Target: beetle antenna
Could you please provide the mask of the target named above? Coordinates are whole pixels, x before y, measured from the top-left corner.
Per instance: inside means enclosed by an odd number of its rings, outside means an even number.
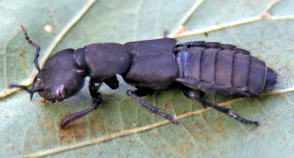
[[[39,54],[40,50],[40,46],[36,43],[31,40],[27,34],[27,33],[24,27],[22,26],[24,25],[20,25],[21,28],[24,33],[25,37],[25,38],[28,42],[30,44],[34,47],[36,48],[36,52],[35,56],[34,63],[38,71],[40,72],[40,69],[38,61]]]
[[[46,91],[46,90],[42,88],[34,89],[29,89],[25,86],[21,85],[10,85],[9,88],[19,88],[23,89],[29,93],[30,93],[30,100],[32,100],[33,96],[34,93],[37,92]]]

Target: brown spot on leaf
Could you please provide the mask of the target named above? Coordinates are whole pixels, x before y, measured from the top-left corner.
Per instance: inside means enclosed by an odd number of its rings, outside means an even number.
[[[22,49],[20,55],[21,58],[25,58],[26,51]]]
[[[21,70],[24,71],[24,69],[28,69],[28,67],[25,61],[26,50],[25,52],[25,50],[21,50],[21,53],[19,54],[20,58],[20,63],[22,66],[21,65]]]
[[[58,138],[62,141],[66,136],[61,136]]]
[[[216,136],[221,136],[226,134],[228,132],[222,132],[220,133],[216,133]]]
[[[167,109],[170,109],[170,104],[165,104],[165,108]]]

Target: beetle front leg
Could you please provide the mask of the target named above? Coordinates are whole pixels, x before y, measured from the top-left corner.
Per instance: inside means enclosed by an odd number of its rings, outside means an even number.
[[[103,82],[97,82],[92,79],[90,79],[89,88],[90,93],[92,97],[91,103],[91,107],[87,109],[83,110],[82,111],[70,114],[63,118],[60,124],[60,126],[62,129],[67,125],[75,120],[76,120],[82,117],[92,111],[98,108],[100,105],[102,101],[102,95],[98,91],[100,88]]]
[[[153,93],[152,91],[148,91],[141,89],[139,89],[135,91],[128,90],[127,92],[128,96],[132,97],[134,99],[150,111],[163,117],[173,123],[173,124],[180,125],[180,122],[178,121],[173,117],[163,112],[161,112],[161,109],[154,106],[145,102],[145,101],[140,98],[140,96],[149,95]]]
[[[253,121],[245,119],[233,112],[232,111],[231,109],[224,107],[220,106],[209,101],[196,95],[196,94],[193,90],[186,88],[182,88],[182,90],[185,95],[186,96],[191,99],[195,99],[202,103],[215,109],[232,117],[238,121],[245,124],[254,124],[258,126],[259,126],[259,123],[257,121]]]

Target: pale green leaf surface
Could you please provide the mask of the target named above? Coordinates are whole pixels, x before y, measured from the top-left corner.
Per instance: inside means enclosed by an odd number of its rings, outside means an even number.
[[[51,149],[58,152],[51,157],[160,157],[294,157],[294,105],[294,74],[293,70],[294,66],[294,4],[292,0],[284,0],[271,7],[274,1],[270,0],[242,0],[238,1],[222,0],[186,1],[179,0],[175,1],[139,1],[131,0],[118,2],[114,0],[88,1],[73,0],[69,1],[19,1],[17,3],[6,0],[0,2],[0,96],[0,145],[1,157],[19,157],[36,153],[44,153]],[[7,91],[9,84],[23,83],[28,84],[36,71],[33,62],[35,49],[24,40],[24,36],[19,27],[20,23],[25,26],[31,38],[41,45],[41,61],[60,50],[71,47],[76,49],[95,42],[114,42],[123,43],[131,41],[157,38],[162,37],[165,29],[175,36],[176,29],[182,24],[187,30],[184,37],[179,38],[179,42],[200,40],[221,42],[235,45],[250,50],[252,55],[262,59],[279,74],[278,81],[274,93],[268,93],[258,98],[249,98],[239,99],[231,97],[213,96],[206,96],[209,100],[231,108],[237,113],[246,118],[260,121],[261,127],[243,125],[231,118],[214,110],[208,109],[203,109],[200,103],[188,99],[178,90],[172,90],[161,92],[156,92],[153,96],[144,97],[144,100],[161,108],[168,113],[179,117],[184,126],[176,126],[167,122],[162,118],[149,112],[127,96],[124,92],[131,87],[123,82],[118,90],[114,91],[105,86],[102,87],[103,101],[102,106],[96,111],[73,123],[65,130],[60,130],[58,126],[60,121],[66,114],[79,111],[89,107],[90,96],[86,85],[83,90],[73,97],[61,103],[40,103],[41,97],[35,95],[33,100],[29,101],[29,95],[24,91],[19,91],[8,96]],[[264,20],[258,17],[266,10],[271,14],[272,19]],[[52,33],[45,32],[43,28],[47,23],[53,27]],[[97,143],[87,146],[81,143],[90,143],[93,141]],[[170,104],[170,109],[165,109],[165,104]],[[212,29],[218,26],[225,26],[220,29]],[[72,149],[76,144],[82,147]],[[206,30],[202,32],[197,34],[198,30]],[[235,24],[228,28],[229,23]],[[57,151],[65,148],[63,152]]]

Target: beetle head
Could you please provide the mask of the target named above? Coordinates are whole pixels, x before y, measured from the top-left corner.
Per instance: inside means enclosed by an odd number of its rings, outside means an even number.
[[[21,26],[24,33],[27,41],[36,48],[36,52],[34,61],[36,68],[39,72],[36,76],[34,80],[32,89],[28,89],[26,86],[20,85],[10,85],[10,88],[21,88],[25,90],[31,94],[31,100],[34,93],[38,92],[40,96],[47,100],[52,102],[59,101],[63,101],[63,99],[67,98],[77,93],[83,86],[86,75],[83,69],[78,66],[73,55],[74,49],[66,49],[59,52],[54,55],[47,60],[42,70],[40,68],[38,63],[38,59],[40,50],[40,46],[36,43],[29,39],[27,35],[26,30]]]
[[[45,91],[40,91],[39,94],[47,100],[55,102],[55,100],[60,101],[69,97],[75,94],[83,87],[84,83],[84,79],[86,76],[85,71],[79,67],[73,56],[74,49],[66,49],[57,53],[48,59],[40,72],[39,77],[36,77],[36,86],[35,84],[36,89],[45,89]]]
[[[52,89],[47,87],[46,86],[42,81],[42,80],[39,74],[35,77],[34,81],[32,90],[33,89],[43,89],[42,91],[38,91],[39,95],[45,99],[46,100],[50,101],[54,103],[55,101],[56,100],[61,101],[66,97],[67,91],[66,93],[66,88],[64,86],[60,86],[60,87],[54,94],[53,92],[52,94]],[[32,96],[31,94],[31,98],[32,100]],[[54,92],[54,89],[53,91]]]
[[[38,92],[40,96],[49,101],[53,102],[57,101],[61,102],[65,99],[70,97],[77,93],[84,85],[84,78],[87,76],[84,70],[80,68],[75,61],[73,55],[74,49],[67,49],[59,52],[54,55],[47,60],[43,68],[39,72],[36,76],[34,80],[32,89],[28,89],[27,87],[20,85],[12,85],[9,87],[21,88],[25,90],[31,94],[31,100],[34,93]]]
[[[38,92],[40,96],[44,98],[46,100],[50,101],[54,103],[56,101],[54,100],[63,101],[63,99],[67,97],[67,90],[65,86],[63,85],[60,86],[55,90],[51,88],[46,87],[44,83],[43,83],[41,78],[39,74],[35,77],[33,85],[33,87],[30,93],[31,93],[31,100],[34,92]],[[43,90],[35,91],[35,90],[37,89],[41,89]]]

